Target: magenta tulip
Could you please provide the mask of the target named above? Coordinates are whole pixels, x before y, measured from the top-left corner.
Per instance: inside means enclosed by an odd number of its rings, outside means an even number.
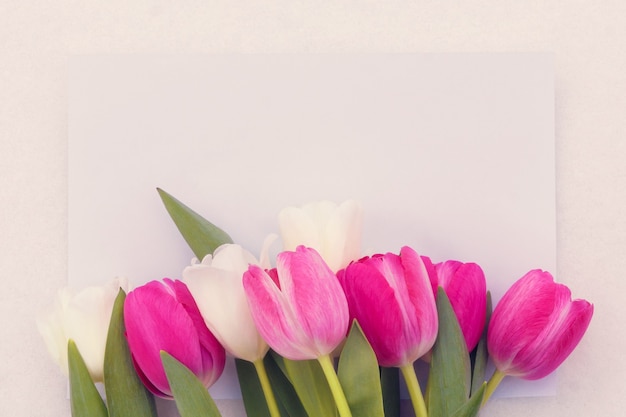
[[[572,301],[570,290],[564,285],[555,283],[550,273],[539,270],[532,270],[516,282],[506,293],[497,305],[492,315],[488,331],[488,347],[490,355],[499,373],[503,375],[515,376],[530,380],[539,379],[553,372],[569,355],[577,345],[587,329],[593,314],[593,305],[582,299]]]
[[[338,276],[343,287],[348,301],[351,317],[357,319],[366,337],[372,346],[380,365],[388,367],[402,367],[412,363],[431,349],[437,336],[438,322],[435,300],[424,261],[414,250],[408,247],[403,247],[399,255],[388,253],[384,255],[380,254],[363,258],[356,262],[352,262],[346,269],[339,271]]]
[[[430,274],[433,292],[436,296],[438,286],[442,287],[449,299],[456,316],[465,339],[468,351],[472,351],[478,343],[483,332],[486,318],[486,282],[484,274],[480,266],[474,263],[463,263],[458,261],[451,260],[434,265],[434,274]]]
[[[335,275],[314,249],[298,246],[295,252],[286,251],[278,254],[276,270],[268,273],[259,267],[253,265],[244,273],[243,282],[250,306],[252,315],[259,332],[271,348],[286,358],[294,360],[317,359],[330,353],[342,342],[346,335],[349,322],[348,308],[345,296]]]
[[[208,389],[221,375],[225,364],[225,350],[205,325],[197,306],[189,291],[183,282],[164,279],[163,282],[153,281],[135,289],[128,294],[124,306],[124,317],[127,339],[136,371],[147,388],[156,395],[165,398],[171,398],[172,394],[161,362],[160,351],[164,350],[181,362],[193,372]]]

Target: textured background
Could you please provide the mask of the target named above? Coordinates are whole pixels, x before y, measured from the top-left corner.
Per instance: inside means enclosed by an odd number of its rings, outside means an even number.
[[[65,380],[50,361],[34,325],[35,314],[67,280],[67,56],[74,54],[106,54],[284,52],[458,52],[545,51],[555,53],[556,89],[556,148],[558,279],[571,287],[575,296],[584,296],[595,303],[596,314],[584,341],[560,370],[559,395],[547,398],[493,400],[483,416],[562,416],[595,414],[621,417],[626,395],[623,380],[626,371],[624,317],[626,309],[622,301],[626,287],[620,273],[626,269],[626,222],[623,208],[626,203],[626,114],[626,4],[618,0],[593,1],[523,1],[410,2],[400,1],[259,1],[237,2],[192,0],[184,2],[111,0],[107,2],[62,0],[52,3],[4,0],[0,4],[0,233],[0,313],[3,317],[0,347],[0,416],[69,416]],[[240,416],[235,407],[228,415]]]

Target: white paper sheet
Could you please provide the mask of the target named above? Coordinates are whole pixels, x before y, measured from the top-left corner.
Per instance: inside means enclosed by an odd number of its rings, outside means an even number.
[[[234,240],[257,254],[266,234],[278,231],[276,216],[281,208],[321,199],[340,201],[350,198],[359,199],[365,208],[364,249],[396,252],[405,244],[437,261],[452,259],[477,262],[483,267],[496,301],[511,283],[533,267],[555,271],[554,86],[551,54],[416,54],[322,55],[102,56],[74,56],[69,63],[69,284],[76,287],[102,283],[122,274],[136,284],[164,277],[177,278],[193,256],[165,211],[154,188],[161,187],[230,233]],[[537,382],[504,381],[499,395],[550,395],[555,387],[553,376]],[[211,391],[216,398],[238,398],[236,379],[231,369]]]

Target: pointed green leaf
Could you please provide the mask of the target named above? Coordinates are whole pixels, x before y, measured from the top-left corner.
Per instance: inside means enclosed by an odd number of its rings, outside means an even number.
[[[488,359],[487,342],[487,332],[490,320],[492,309],[491,292],[487,292],[486,320],[483,332],[480,340],[476,348],[473,353],[474,363],[472,371],[472,378],[471,395],[473,396],[481,387],[485,380],[486,367]]]
[[[70,339],[68,342],[68,361],[69,373],[70,391],[71,411],[73,417],[107,417],[108,415],[106,407],[90,375],[86,365],[74,341]]]
[[[379,368],[375,354],[357,322],[354,321],[347,340],[343,348],[339,361],[337,374],[353,416],[366,417],[384,417],[384,413]]]
[[[169,384],[176,402],[177,408],[181,417],[220,417],[220,413],[216,405],[207,390],[198,378],[186,367],[165,351],[160,351],[161,358]]]
[[[105,388],[110,417],[157,417],[153,395],[145,388],[135,371],[125,335],[125,328],[123,316],[123,308],[126,295],[124,291],[120,289],[113,308],[107,339],[104,364],[104,374]]]
[[[437,307],[439,322],[439,328],[436,342],[433,348],[428,384],[427,395],[428,413],[429,417],[449,417],[455,411],[464,405],[469,397],[471,372],[470,367],[470,361],[465,341],[456,317],[449,300],[443,289],[439,286],[437,297]]]
[[[486,381],[476,391],[476,393],[460,408],[453,413],[450,417],[476,417],[481,409],[483,399],[486,387]]]
[[[273,390],[278,402],[279,407],[281,411],[281,415],[285,417],[308,417],[308,416],[294,388],[291,384],[274,359],[273,355],[268,354],[264,359],[266,369]]]
[[[212,254],[216,248],[223,244],[229,243],[233,243],[231,237],[224,231],[211,223],[194,211],[166,192],[157,188],[157,190],[170,216],[176,225],[183,237],[198,259],[201,260],[208,254]]]
[[[294,361],[283,358],[274,352],[271,352],[275,361],[285,374],[291,383],[303,406],[309,416],[318,416],[331,417],[337,415],[337,410],[333,396],[324,374],[318,361],[316,360],[310,360]]]
[[[240,359],[235,359],[236,368],[244,405],[247,417],[270,417],[270,413],[254,366],[251,362]]]

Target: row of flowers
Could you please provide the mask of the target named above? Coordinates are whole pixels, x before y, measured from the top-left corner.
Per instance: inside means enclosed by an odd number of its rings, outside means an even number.
[[[439,332],[438,289],[442,289],[458,322],[465,352],[473,352],[483,337],[496,371],[481,393],[481,404],[485,403],[502,379],[507,375],[529,379],[542,378],[556,369],[574,349],[585,333],[593,313],[593,306],[585,300],[572,301],[569,288],[555,282],[549,272],[531,270],[509,289],[490,315],[485,275],[478,264],[448,261],[435,264],[409,247],[402,247],[399,252],[360,257],[362,210],[356,202],[350,200],[340,205],[324,202],[284,210],[278,215],[283,246],[272,268],[267,253],[272,240],[267,240],[259,260],[239,245],[227,242],[183,270],[181,280],[164,279],[147,283],[130,291],[125,299],[123,313],[126,335],[136,372],[147,389],[159,397],[170,398],[174,395],[162,362],[163,350],[186,366],[208,388],[222,375],[226,354],[253,364],[258,373],[271,416],[281,415],[269,383],[264,383],[264,361],[269,349],[289,361],[315,360],[319,363],[331,389],[339,414],[344,417],[352,414],[334,372],[333,358],[345,342],[352,322],[357,321],[381,368],[399,368],[407,383],[416,414],[425,417],[430,411],[415,377],[414,362],[421,358],[429,361]],[[105,288],[90,288],[72,298],[63,291],[56,311],[39,322],[39,328],[52,354],[65,369],[68,339],[74,340],[94,380],[101,381],[108,322],[118,287],[128,289],[124,282],[119,281]]]

